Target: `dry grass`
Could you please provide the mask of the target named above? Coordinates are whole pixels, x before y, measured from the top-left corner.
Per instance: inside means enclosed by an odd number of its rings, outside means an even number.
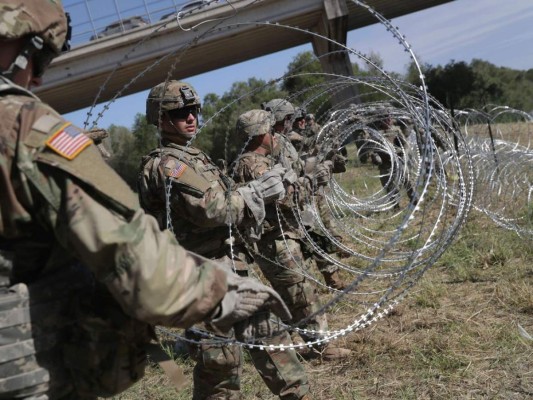
[[[487,124],[471,125],[468,128],[468,133],[474,135],[480,136],[484,138],[490,138],[491,133],[494,140],[502,140],[516,143],[521,146],[531,148],[533,141],[533,125],[529,122],[525,122],[513,122],[511,123],[507,122],[498,122],[491,124],[490,131]]]
[[[533,245],[511,232],[498,227],[483,215],[473,212],[455,242],[412,290],[407,298],[389,316],[375,324],[335,343],[353,350],[351,358],[339,362],[303,361],[311,383],[311,398],[319,400],[356,399],[533,399],[533,341],[521,334],[519,326],[533,336]],[[151,365],[140,382],[115,399],[141,400],[183,400],[191,398],[192,379],[188,388],[178,393],[171,388],[166,377],[157,365]],[[346,190],[372,194],[380,184],[373,169],[367,165],[355,165],[346,173]],[[263,383],[251,363],[246,361],[242,381],[243,399],[275,399]],[[347,299],[334,307],[329,316],[332,327],[346,326],[353,322],[355,308]],[[184,368],[186,374],[190,379],[193,366],[191,361],[178,359],[177,363]]]
[[[480,215],[476,215],[463,230],[458,240],[426,274],[404,302],[388,317],[362,331],[349,336],[338,344],[353,349],[353,357],[341,362],[302,361],[312,382],[312,399],[524,399],[533,398],[533,342],[520,334],[518,324],[533,335],[533,250],[531,244],[512,233],[497,227]],[[116,399],[191,399],[191,387],[178,394],[166,384],[166,378],[157,366],[151,366],[143,380]],[[242,390],[244,399],[274,399],[250,363],[246,362],[243,375]],[[348,307],[338,307],[332,317],[336,326],[345,319],[346,325],[353,320]],[[192,370],[191,361],[179,361],[189,377]]]

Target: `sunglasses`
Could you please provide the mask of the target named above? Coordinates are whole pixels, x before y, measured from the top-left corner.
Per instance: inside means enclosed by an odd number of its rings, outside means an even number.
[[[198,116],[199,111],[197,107],[185,107],[187,108],[176,109],[168,111],[168,114],[171,119],[187,119],[190,114],[192,114],[196,119]]]

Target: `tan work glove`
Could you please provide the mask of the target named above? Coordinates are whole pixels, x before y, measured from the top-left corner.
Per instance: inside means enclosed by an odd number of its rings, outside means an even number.
[[[266,205],[282,198],[285,196],[285,188],[283,184],[283,178],[286,172],[285,168],[278,164],[255,180],[250,182],[249,186],[253,188],[263,200]]]
[[[305,174],[305,178],[306,178],[311,182],[311,186],[315,185],[319,187],[324,186],[328,184],[331,178],[331,174],[332,170],[333,162],[328,160],[320,164],[315,165],[312,171],[310,171]]]
[[[101,128],[97,128],[95,127],[85,132],[85,135],[92,139],[95,144],[97,145],[103,142],[103,140],[109,136],[109,134],[106,129]]]
[[[254,279],[241,277],[232,273],[227,273],[228,291],[217,308],[213,317],[208,323],[215,329],[223,333],[228,331],[233,327],[235,331],[235,335],[238,340],[249,341],[256,336],[267,336],[273,333],[275,324],[271,323],[269,319],[270,315],[269,311],[275,314],[283,321],[290,321],[292,317],[286,305],[276,291]]]

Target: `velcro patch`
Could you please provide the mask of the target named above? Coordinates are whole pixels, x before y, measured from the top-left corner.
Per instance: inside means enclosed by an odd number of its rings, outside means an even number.
[[[173,169],[169,169],[166,171],[166,175],[173,178],[178,179],[185,171],[188,167],[186,164],[177,161]]]
[[[69,160],[73,159],[87,147],[92,144],[92,140],[86,136],[82,130],[68,122],[63,125],[46,141],[46,145],[54,151]]]

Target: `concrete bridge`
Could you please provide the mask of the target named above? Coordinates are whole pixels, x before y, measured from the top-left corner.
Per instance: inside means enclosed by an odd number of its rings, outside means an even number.
[[[74,111],[91,105],[99,92],[98,102],[110,100],[121,89],[120,95],[127,95],[150,88],[165,78],[172,66],[172,79],[182,79],[299,45],[311,42],[317,57],[330,52],[336,48],[332,43],[305,32],[253,22],[267,21],[311,31],[334,40],[339,43],[346,43],[346,36],[348,31],[376,23],[375,17],[349,0],[233,0],[230,5],[227,1],[214,1],[194,12],[184,15],[179,25],[177,19],[164,20],[126,32],[79,45],[55,60],[44,77],[45,84],[35,91],[43,100],[62,113]],[[453,0],[367,0],[367,4],[389,19],[448,2]],[[347,54],[337,54],[321,58],[323,71],[351,76],[351,64]]]

